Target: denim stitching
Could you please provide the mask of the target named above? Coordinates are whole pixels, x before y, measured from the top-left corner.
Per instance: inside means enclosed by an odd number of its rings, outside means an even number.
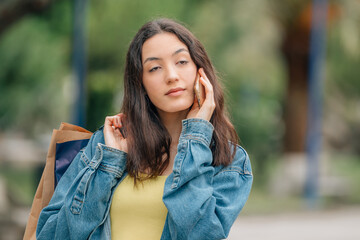
[[[202,143],[203,143],[208,146],[210,143],[208,143],[206,139],[202,137],[199,136],[199,137],[192,135],[187,135],[186,134],[185,139],[189,140],[193,140],[198,141]]]
[[[94,172],[93,170],[90,170],[86,172],[80,182],[81,184],[84,180],[85,182],[85,183],[78,186],[74,195],[70,209],[71,211],[74,215],[78,215],[80,214],[85,201],[86,194],[90,179]]]
[[[183,133],[186,137],[189,133],[187,133],[191,127],[190,124],[190,123],[194,122],[197,123],[197,122],[205,124],[208,127],[213,131],[213,125],[209,122],[205,120],[201,119],[185,119],[187,120],[183,120],[183,126],[182,135]],[[206,138],[207,136],[201,132],[195,132],[195,135],[200,135],[205,137]]]
[[[242,170],[234,169],[226,169],[224,170],[223,170],[216,174],[216,175],[220,175],[222,173],[231,172],[238,173],[240,175],[245,175],[243,171]]]
[[[105,164],[100,161],[103,157],[103,150],[102,152],[99,146],[100,154],[100,158],[97,160],[92,160],[91,162],[85,153],[85,152],[81,155],[81,159],[82,159],[84,163],[92,169],[95,169],[100,168],[104,171],[112,173],[119,177],[124,173],[122,172],[117,170],[116,166],[114,165],[109,164]],[[106,148],[108,150],[113,152],[117,152],[122,154],[123,155],[124,153],[120,151],[113,151],[112,149]],[[104,144],[103,146],[105,146]]]
[[[187,119],[184,121],[187,126],[189,124],[187,123],[194,122],[201,122],[207,125],[210,123],[211,125],[211,123],[207,121],[202,119],[193,118],[191,119]]]
[[[244,173],[250,175],[252,175],[252,171],[248,171],[247,169],[248,169],[247,167],[249,159],[249,157],[247,153],[241,146],[237,145],[242,151],[243,152],[245,156],[245,160],[243,165],[244,169]]]
[[[124,152],[118,149],[113,148],[103,144],[99,143],[98,142],[99,147],[100,145],[102,149],[105,149],[109,151],[117,153],[124,154]]]
[[[124,173],[121,171],[119,171],[111,167],[109,167],[105,165],[101,164],[98,169],[101,170],[105,171],[106,172],[115,174],[115,177],[119,177]]]
[[[183,162],[186,156],[186,152],[185,150],[187,149],[188,143],[186,140],[185,142],[181,143],[180,149],[181,148],[179,157],[180,159],[177,164],[175,169],[174,174],[173,182],[171,186],[171,189],[177,188],[178,184],[179,186],[181,171]]]
[[[241,150],[245,156],[245,160],[243,165],[244,171],[244,173],[249,175],[253,175],[252,172],[253,171],[248,171],[247,168],[248,163],[249,165],[248,161],[249,163],[249,155],[247,153],[244,148],[237,144],[236,143],[237,148]]]
[[[238,169],[230,168],[232,169],[225,169],[217,173],[215,176],[222,173],[227,172],[235,172],[240,174],[241,175],[252,175],[250,172],[241,170],[240,168]]]
[[[99,142],[95,149],[95,153],[93,158],[92,159],[90,163],[90,167],[93,169],[97,169],[101,163],[101,162],[103,158],[103,150]],[[95,160],[95,156],[99,154],[97,153],[98,151],[100,156],[98,156]]]
[[[85,153],[81,154],[81,157],[80,157],[82,161],[86,164],[86,166],[90,167],[90,161],[88,157],[87,157]]]
[[[247,168],[248,163],[249,159],[247,152],[244,149],[244,148],[237,144],[236,143],[236,148],[242,151],[245,156],[245,159],[243,165],[243,170],[241,167],[233,166],[228,166],[221,169],[213,176],[215,176],[223,172],[228,172],[233,171],[237,172],[242,175],[248,175],[252,176],[253,175],[252,171],[248,171]],[[241,170],[236,170],[239,169]]]

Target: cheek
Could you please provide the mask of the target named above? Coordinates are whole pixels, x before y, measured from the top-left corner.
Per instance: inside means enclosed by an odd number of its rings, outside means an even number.
[[[145,87],[144,85],[146,92],[146,93],[148,96],[151,102],[156,105],[157,104],[160,102],[160,96],[161,94],[158,87],[155,86],[157,85],[150,85],[152,86],[147,86]]]
[[[154,91],[155,91],[159,88],[156,87],[156,83],[151,81],[151,79],[145,79],[147,80],[143,80],[143,85],[145,90],[147,94],[147,95],[151,96],[149,95],[153,95]]]
[[[195,65],[187,72],[186,73],[186,79],[188,79],[188,83],[194,85],[197,73],[197,69]]]

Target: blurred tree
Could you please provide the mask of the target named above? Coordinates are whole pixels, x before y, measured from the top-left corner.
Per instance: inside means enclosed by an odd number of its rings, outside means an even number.
[[[326,143],[325,144],[338,152],[349,154],[360,154],[360,124],[359,104],[360,100],[360,83],[359,79],[360,71],[359,67],[360,61],[360,28],[358,27],[360,20],[360,1],[344,0],[338,1],[339,11],[339,18],[330,29],[328,37],[327,76],[328,82],[325,89],[326,93],[325,98],[326,105],[324,131]]]
[[[39,13],[49,8],[55,0],[4,0],[0,2],[0,37],[4,31],[14,23],[18,21],[27,14],[32,13]]]
[[[70,83],[68,62],[69,58],[69,42],[66,36],[70,34],[71,26],[71,9],[67,1],[60,1],[55,7],[49,8],[49,11],[27,16],[15,23],[1,36],[0,47],[0,95],[2,100],[0,102],[0,131],[13,131],[31,134],[42,132],[48,132],[52,128],[68,118],[67,111],[69,102],[66,99],[72,98],[68,88]]]
[[[285,105],[285,114],[284,118],[285,122],[284,151],[287,152],[304,152],[306,139],[307,117],[308,91],[308,77],[309,57],[310,55],[309,50],[311,23],[311,10],[308,4],[311,1],[288,1],[291,9],[291,11],[282,11],[285,13],[291,13],[291,15],[286,15],[288,22],[285,22],[284,31],[284,36],[282,46],[282,50],[286,59],[288,78]]]
[[[273,1],[271,2],[274,12],[274,16],[282,24],[284,33],[281,48],[285,58],[286,62],[288,76],[285,105],[284,123],[285,121],[284,152],[304,152],[305,148],[307,124],[308,104],[308,74],[310,51],[310,40],[311,22],[312,6],[310,0],[292,0],[279,2]],[[329,6],[328,20],[335,18],[337,14],[337,6],[333,4]]]

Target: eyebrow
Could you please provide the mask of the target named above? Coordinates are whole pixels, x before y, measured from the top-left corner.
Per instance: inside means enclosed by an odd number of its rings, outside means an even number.
[[[184,51],[189,53],[189,52],[188,50],[184,48],[181,48],[179,49],[172,54],[172,56],[173,56],[181,52],[185,52]],[[150,57],[146,59],[143,63],[143,65],[148,61],[160,60],[162,58],[154,57]]]

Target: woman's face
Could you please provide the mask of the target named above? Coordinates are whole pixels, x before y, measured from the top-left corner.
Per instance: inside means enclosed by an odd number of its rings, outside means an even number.
[[[178,39],[176,35],[169,33],[160,33],[145,41],[142,48],[143,79],[143,84],[150,100],[155,106],[160,114],[163,113],[173,113],[188,110],[194,101],[194,93],[193,89],[195,78],[196,78],[197,68],[191,57],[188,49],[186,45]]]

